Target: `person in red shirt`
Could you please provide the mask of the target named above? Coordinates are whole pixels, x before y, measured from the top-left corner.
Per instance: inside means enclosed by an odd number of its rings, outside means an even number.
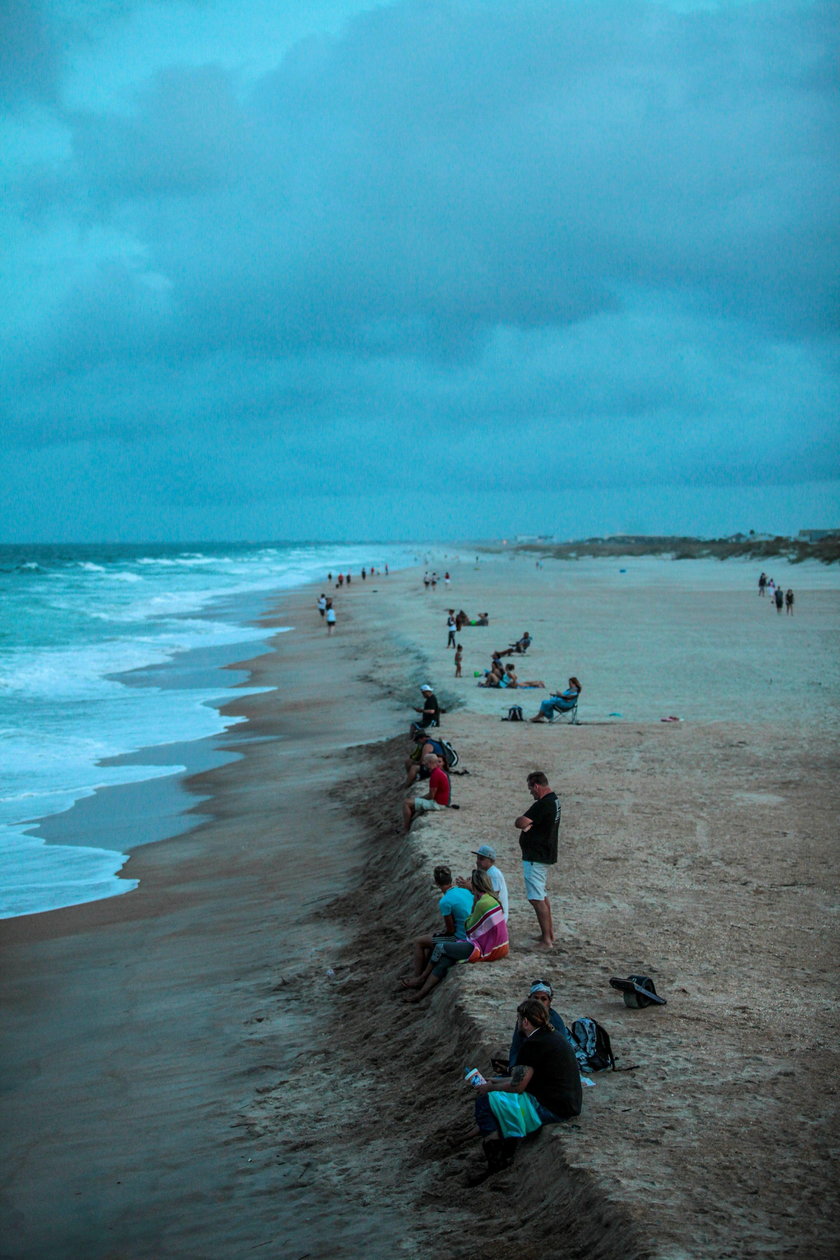
[[[408,834],[414,818],[417,814],[444,809],[450,805],[450,783],[443,758],[433,753],[423,755],[422,763],[429,771],[429,794],[425,797],[419,796],[405,799],[403,807],[404,834]]]

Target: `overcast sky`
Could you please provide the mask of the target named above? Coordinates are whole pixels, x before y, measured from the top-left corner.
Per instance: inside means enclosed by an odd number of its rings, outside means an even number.
[[[489,537],[537,532],[573,537],[622,531],[712,534],[840,525],[838,450],[838,5],[805,1],[701,4],[621,0],[188,0],[6,0],[0,10],[0,148],[5,189],[0,217],[0,441],[3,451],[0,539],[7,541]]]

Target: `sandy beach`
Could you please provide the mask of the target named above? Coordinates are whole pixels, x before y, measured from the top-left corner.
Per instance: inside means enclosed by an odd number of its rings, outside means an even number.
[[[2,1255],[12,1257],[169,1257],[472,1256],[479,1245],[502,1257],[826,1257],[836,1254],[837,994],[837,589],[796,572],[796,617],[778,617],[755,594],[751,568],[628,565],[626,570],[518,560],[433,561],[454,583],[426,594],[416,569],[361,583],[337,595],[338,630],[327,638],[309,589],[285,596],[273,616],[293,628],[252,664],[250,684],[278,688],[234,702],[250,719],[241,758],[193,781],[203,822],[187,835],[135,849],[124,874],[141,880],[136,893],[0,924],[3,964]],[[549,977],[563,1018],[594,1015],[610,1032],[620,1071],[596,1074],[579,1122],[546,1130],[523,1146],[513,1169],[468,1191],[479,1149],[448,1150],[443,1137],[468,1121],[471,1098],[461,1076],[509,1041],[516,1005],[536,977]],[[421,1008],[403,1004],[396,978],[408,965],[410,939],[436,921],[430,871],[441,860],[465,874],[477,844],[492,843],[511,892],[511,956],[490,966],[460,966]],[[452,779],[459,810],[421,820],[406,841],[396,833],[409,712],[427,678],[446,709],[441,728],[470,772]],[[548,954],[534,948],[535,919],[522,889],[515,818],[528,803],[525,776],[541,767],[563,800],[559,861],[551,887],[558,946]],[[475,672],[526,628],[535,638],[519,674],[555,684],[574,672],[584,682],[579,726],[501,723],[512,695],[477,688]],[[490,611],[491,626],[463,630],[464,677],[456,680],[444,624],[448,607]],[[651,976],[668,1006],[629,1011],[607,981],[637,971]],[[514,698],[531,714],[544,693],[528,689]]]

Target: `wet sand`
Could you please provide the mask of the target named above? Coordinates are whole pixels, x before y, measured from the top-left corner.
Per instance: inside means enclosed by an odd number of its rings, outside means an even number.
[[[424,595],[415,572],[354,586],[338,598],[339,628],[328,640],[308,592],[284,599],[276,621],[297,627],[254,663],[253,683],[281,689],[237,703],[252,718],[243,759],[199,776],[200,813],[214,816],[188,835],[137,850],[125,870],[141,889],[122,898],[0,924],[6,1011],[3,1173],[4,1255],[29,1256],[393,1255],[466,1257],[491,1236],[496,1256],[712,1257],[833,1256],[838,1218],[831,1154],[836,1147],[837,764],[835,643],[840,599],[827,589],[800,595],[793,626],[729,585],[701,598],[688,588],[579,589],[570,565],[533,569],[501,559],[453,567],[454,587]],[[545,1131],[523,1148],[513,1170],[470,1192],[462,1184],[480,1158],[473,1147],[450,1153],[443,1134],[468,1121],[470,1098],[460,1076],[509,1040],[515,1007],[534,977],[550,977],[563,1016],[593,1015],[609,1029],[622,1072],[597,1074],[578,1124]],[[435,922],[430,870],[440,860],[465,873],[482,842],[495,844],[511,893],[511,957],[489,966],[460,967],[421,1009],[404,1006],[396,982],[412,936]],[[448,709],[442,727],[471,773],[453,779],[460,810],[420,821],[407,842],[396,835],[406,714],[427,677]],[[543,767],[562,797],[561,856],[551,890],[559,945],[549,956],[533,948],[534,916],[522,893],[514,818],[528,802],[524,778]],[[574,672],[585,682],[580,727],[500,723],[512,696],[477,689],[472,672],[527,627],[536,638],[520,672],[552,682]],[[491,609],[491,627],[464,630],[464,679],[454,680],[444,632],[447,606]],[[653,977],[668,1006],[630,1012],[607,980],[639,970]],[[717,699],[697,684],[725,665],[728,682]],[[540,692],[515,697],[532,712]]]

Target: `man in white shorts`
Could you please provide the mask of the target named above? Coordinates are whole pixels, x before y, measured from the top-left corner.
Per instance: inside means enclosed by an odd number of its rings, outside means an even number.
[[[417,814],[449,808],[451,791],[449,778],[446,772],[443,758],[430,752],[422,757],[422,764],[429,772],[429,792],[427,797],[418,796],[404,800],[403,811],[404,834],[408,833],[414,818]]]
[[[557,862],[559,825],[561,810],[560,800],[549,785],[546,775],[539,770],[527,775],[527,785],[535,802],[525,813],[517,818],[514,824],[520,831],[520,846],[522,850],[524,879],[527,898],[533,906],[540,926],[540,936],[537,942],[539,948],[550,949],[555,945],[550,903],[547,893],[547,878],[550,866]]]

